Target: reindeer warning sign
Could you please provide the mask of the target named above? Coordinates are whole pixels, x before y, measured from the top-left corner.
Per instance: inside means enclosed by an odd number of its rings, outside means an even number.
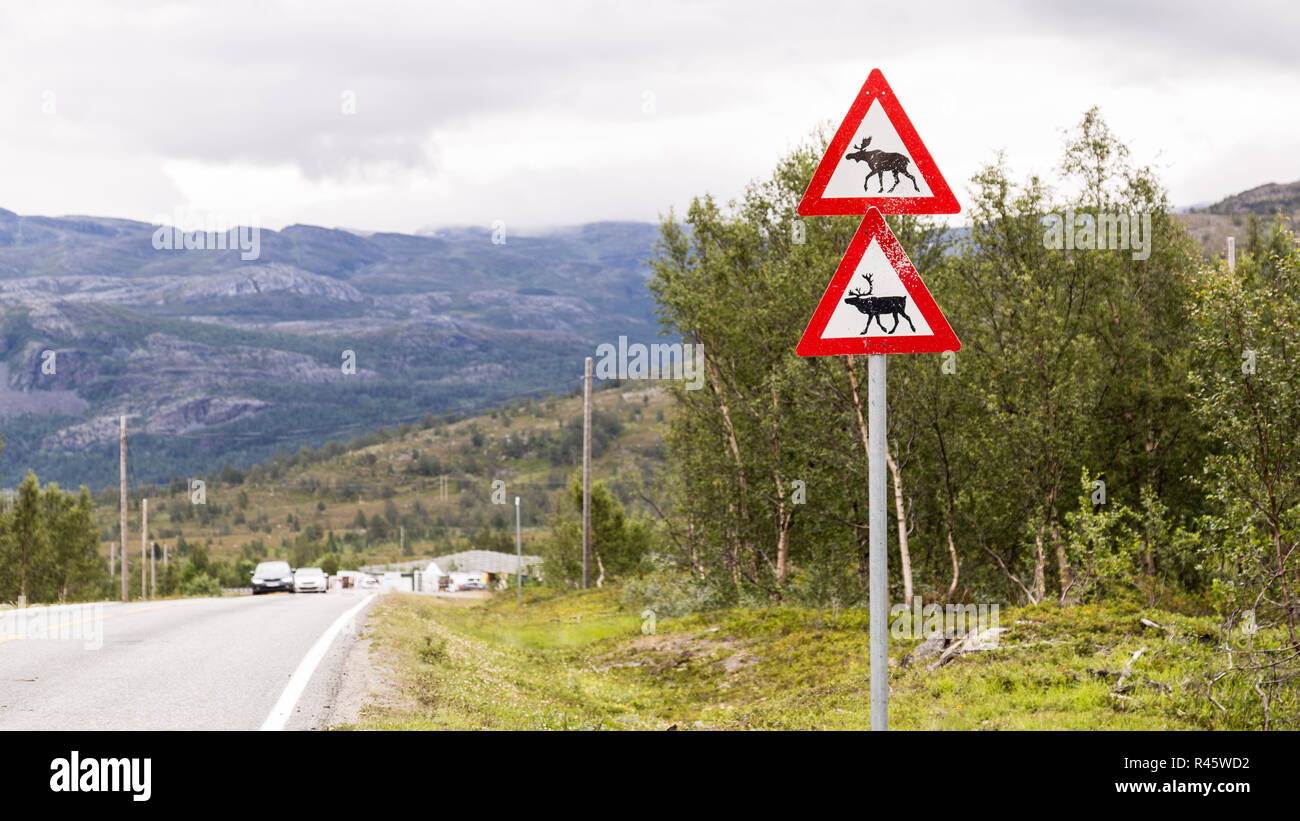
[[[958,214],[960,206],[879,69],[873,69],[829,145],[798,208],[803,216],[863,214],[872,206],[887,214]]]
[[[960,350],[960,343],[879,210],[871,207],[857,230],[796,349],[799,356],[939,352]]]

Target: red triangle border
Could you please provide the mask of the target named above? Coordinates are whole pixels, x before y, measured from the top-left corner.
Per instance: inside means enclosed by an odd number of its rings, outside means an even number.
[[[955,214],[961,211],[960,205],[879,69],[873,69],[828,146],[797,210],[803,216],[853,215],[864,214],[873,206],[888,214]],[[926,181],[931,193],[930,197],[841,197],[827,198],[823,196],[836,168],[849,149],[857,129],[876,98],[880,102],[918,171]]]
[[[863,219],[819,303],[796,349],[798,356],[903,353],[930,353],[960,350],[961,344],[913,265],[888,225],[879,209],[871,208]],[[895,337],[884,335],[825,339],[821,337],[873,238],[877,240],[900,279],[913,303],[932,331],[932,335]]]

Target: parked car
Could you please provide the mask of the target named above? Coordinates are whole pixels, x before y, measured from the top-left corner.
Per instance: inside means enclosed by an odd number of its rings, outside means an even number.
[[[328,589],[328,578],[320,567],[304,567],[295,570],[293,576],[293,589],[294,593],[305,592],[315,592],[326,593]]]
[[[294,587],[294,576],[289,564],[284,561],[269,561],[260,563],[252,574],[251,586],[254,595],[262,593],[280,590],[292,591]]]

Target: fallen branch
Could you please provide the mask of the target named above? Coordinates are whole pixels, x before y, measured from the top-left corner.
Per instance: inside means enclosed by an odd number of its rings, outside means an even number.
[[[999,648],[998,638],[1001,633],[1006,632],[1010,629],[998,627],[981,631],[973,629],[963,636],[953,641],[936,661],[929,665],[928,669],[934,670],[947,664],[957,656],[972,652]]]
[[[1148,649],[1144,646],[1137,650],[1132,656],[1121,673],[1119,678],[1114,688],[1116,692],[1122,691],[1123,686],[1128,677],[1132,674],[1132,667],[1139,657]]]

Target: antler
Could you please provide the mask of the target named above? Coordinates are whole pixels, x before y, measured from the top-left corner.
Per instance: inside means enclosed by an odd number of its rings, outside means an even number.
[[[874,286],[873,280],[873,276],[867,273],[863,273],[862,277],[867,281],[868,287],[867,293],[870,294]]]
[[[868,295],[859,289],[852,289],[848,292],[848,296],[852,298],[863,297]]]
[[[855,150],[864,150],[870,142],[872,138],[870,136],[866,136],[862,141],[860,145],[855,146]]]

